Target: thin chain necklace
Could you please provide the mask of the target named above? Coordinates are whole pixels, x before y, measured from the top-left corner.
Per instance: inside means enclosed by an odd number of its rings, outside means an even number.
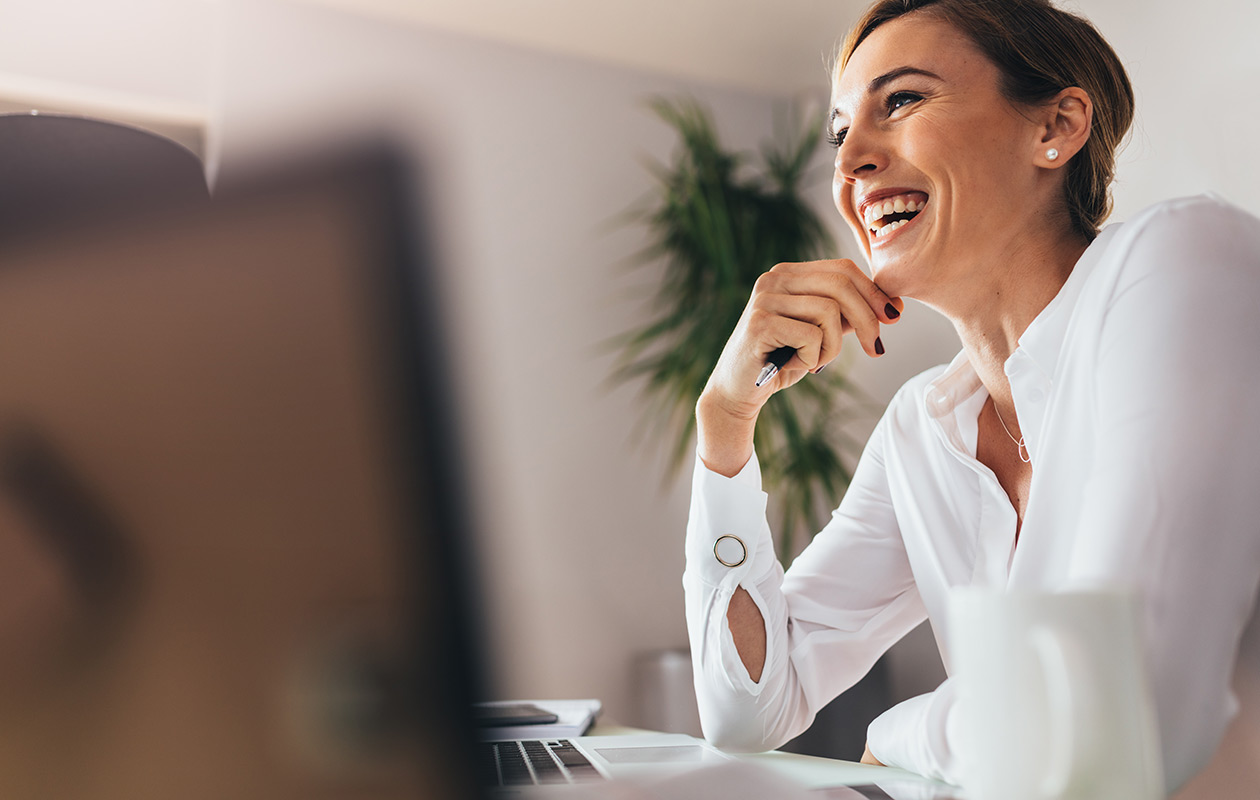
[[[1022,436],[1017,440],[1011,433],[1002,419],[997,407],[996,402],[993,402],[993,407],[996,415],[998,416],[999,422],[1008,436],[1017,446],[1020,458],[1025,463],[1030,463],[1031,459],[1028,449]]]

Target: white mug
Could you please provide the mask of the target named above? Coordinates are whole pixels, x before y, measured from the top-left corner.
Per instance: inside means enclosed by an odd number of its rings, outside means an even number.
[[[958,686],[959,757],[963,786],[972,800],[1160,800],[1164,791],[1154,707],[1138,641],[1133,598],[1120,592],[1024,593],[968,587],[954,590],[950,598],[950,643],[952,667]]]

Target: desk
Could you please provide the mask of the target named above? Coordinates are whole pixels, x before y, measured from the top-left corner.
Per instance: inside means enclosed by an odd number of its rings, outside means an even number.
[[[757,764],[779,773],[811,789],[820,789],[877,783],[882,784],[894,783],[922,787],[924,796],[930,797],[935,790],[944,796],[957,791],[955,787],[900,769],[777,751],[735,755],[739,760]],[[651,734],[655,732],[621,725],[611,720],[602,718],[588,731],[587,736]]]

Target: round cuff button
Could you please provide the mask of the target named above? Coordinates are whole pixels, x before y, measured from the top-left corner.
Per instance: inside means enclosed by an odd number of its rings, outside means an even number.
[[[718,562],[727,567],[737,567],[746,561],[747,554],[746,545],[737,537],[729,534],[718,537],[714,546],[714,554]]]

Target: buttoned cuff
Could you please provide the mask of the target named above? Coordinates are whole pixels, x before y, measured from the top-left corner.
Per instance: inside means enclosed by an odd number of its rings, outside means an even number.
[[[761,475],[755,453],[738,475],[728,478],[709,470],[697,455],[693,478],[692,499],[686,546],[688,572],[711,586],[733,587],[753,583],[768,573],[776,562],[773,545],[766,519],[767,496],[761,489]]]

